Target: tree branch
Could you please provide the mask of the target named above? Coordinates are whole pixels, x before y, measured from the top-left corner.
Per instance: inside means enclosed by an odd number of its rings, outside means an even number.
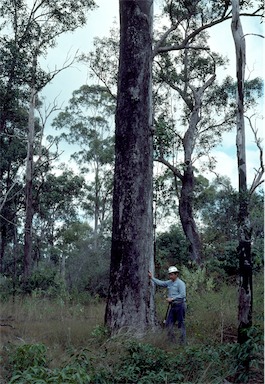
[[[263,153],[263,148],[261,144],[261,138],[258,137],[258,130],[254,128],[253,123],[252,125],[251,117],[246,116],[244,117],[248,120],[249,124],[254,136],[255,142],[258,148],[260,156],[259,157],[260,160],[259,169],[255,169],[256,172],[249,191],[250,195],[254,193],[254,191],[265,181],[262,178],[264,174],[264,170]]]
[[[165,159],[164,157],[160,156],[156,158],[153,160],[163,164],[168,168],[171,170],[175,177],[176,175],[181,181],[183,180],[183,176],[179,170]]]
[[[166,32],[164,34],[160,40],[156,45],[153,50],[153,57],[160,53],[167,52],[174,50],[179,50],[185,48],[191,48],[196,49],[196,47],[188,47],[188,42],[193,38],[199,34],[201,32],[214,26],[219,24],[232,18],[232,17],[229,12],[229,14],[216,20],[204,25],[203,25],[195,30],[185,38],[181,44],[174,44],[170,46],[167,46],[161,47],[162,44],[165,40],[170,34],[170,33],[176,29],[179,24],[177,24],[173,26]],[[251,13],[241,13],[240,16],[249,16],[253,17],[262,16],[257,12],[263,11],[262,7],[258,8],[255,12]]]

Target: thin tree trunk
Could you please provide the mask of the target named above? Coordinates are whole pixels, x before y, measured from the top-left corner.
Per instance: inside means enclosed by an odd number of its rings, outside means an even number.
[[[98,250],[98,246],[99,224],[99,210],[100,202],[99,204],[100,194],[99,171],[99,164],[97,160],[95,170],[95,193],[94,212],[94,250],[95,254]]]
[[[5,251],[6,241],[6,226],[4,223],[1,228],[0,237],[0,273],[3,273],[4,269],[4,263],[3,265]]]
[[[0,203],[0,211],[3,217],[8,219],[6,221],[5,218],[2,222],[0,233],[0,273],[4,273],[4,262],[5,252],[7,244],[7,238],[8,228],[11,224],[12,226],[13,216],[14,214],[8,205],[7,206],[5,205],[10,193],[16,184],[16,182],[12,183],[10,175],[10,165],[7,171],[6,186],[6,192],[2,199]]]
[[[17,230],[17,223],[15,223],[16,225],[14,226],[13,245],[13,274],[12,278],[13,286],[13,293],[12,291],[13,299],[13,303],[15,300],[16,291],[17,279],[17,263],[19,251],[18,241]]]
[[[252,324],[252,303],[253,299],[252,282],[251,236],[251,231],[249,219],[249,194],[247,188],[246,155],[245,148],[244,102],[244,95],[245,57],[245,40],[239,14],[239,0],[232,0],[232,10],[233,14],[231,26],[235,45],[236,55],[237,85],[237,134],[236,139],[238,167],[239,193],[239,210],[238,221],[239,243],[238,247],[239,263],[240,286],[239,291],[238,319],[239,323],[238,330],[238,342],[242,344],[249,339],[248,330]],[[249,372],[250,356],[250,350],[249,354],[243,362],[244,368]]]
[[[148,269],[153,267],[153,237],[152,186],[153,154],[152,131],[152,90],[151,85],[153,0],[120,0],[120,12],[121,30],[118,91],[116,117],[114,193],[113,200],[113,219],[112,238],[110,283],[105,320],[113,333],[123,329],[129,329],[139,334],[155,324],[154,305],[154,297],[151,286],[148,280]]]
[[[33,176],[33,168],[34,164],[33,160],[34,150],[34,133],[35,129],[34,124],[35,97],[35,89],[36,88],[32,87],[29,113],[28,126],[28,144],[26,166],[26,175],[25,198],[26,206],[24,236],[24,280],[27,280],[30,275],[32,263],[32,231],[33,209],[33,196],[32,192]]]

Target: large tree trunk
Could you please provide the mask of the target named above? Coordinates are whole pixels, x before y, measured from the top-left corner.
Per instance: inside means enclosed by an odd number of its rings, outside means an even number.
[[[240,283],[239,292],[238,319],[239,323],[238,330],[238,341],[241,345],[249,339],[248,330],[252,324],[252,303],[253,299],[252,282],[252,269],[251,246],[251,229],[249,219],[249,194],[247,188],[246,158],[245,143],[244,108],[244,87],[245,65],[245,40],[239,14],[239,0],[232,0],[232,22],[231,26],[234,40],[236,53],[237,87],[237,135],[236,139],[238,167],[239,193],[239,208],[238,223],[239,243],[238,247]],[[251,351],[249,348],[249,353],[242,361],[244,369],[248,375],[251,356]]]
[[[151,77],[152,51],[152,24],[153,0],[120,0],[120,19],[121,25],[118,93],[116,116],[114,192],[113,201],[113,218],[110,283],[105,319],[113,334],[120,329],[130,329],[140,334],[155,323],[154,306],[154,299],[148,279],[148,269],[153,266],[153,241],[152,192],[153,149],[152,136],[152,100]]]

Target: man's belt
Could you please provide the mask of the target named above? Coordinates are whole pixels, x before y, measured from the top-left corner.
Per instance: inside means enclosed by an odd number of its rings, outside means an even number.
[[[172,306],[178,304],[184,303],[184,299],[177,299],[171,302],[171,304]]]

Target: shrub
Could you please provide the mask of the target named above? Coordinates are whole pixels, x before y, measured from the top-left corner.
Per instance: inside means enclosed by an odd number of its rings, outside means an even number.
[[[181,279],[183,279],[184,280],[186,284],[190,294],[200,292],[208,292],[214,289],[215,285],[213,277],[209,276],[208,277],[207,271],[205,267],[201,268],[200,267],[194,268],[191,270],[184,266],[182,266],[181,271]]]
[[[13,363],[14,371],[9,382],[11,384],[15,383],[24,384],[34,384],[49,383],[64,384],[68,383],[75,384],[83,384],[91,382],[91,376],[89,370],[93,371],[86,349],[80,352],[72,355],[70,361],[62,368],[56,368],[52,370],[47,367],[46,356],[47,351],[45,346],[41,344],[25,345],[20,347],[16,350],[11,358],[11,362]]]
[[[218,346],[214,347],[208,346],[187,347],[183,349],[178,348],[177,352],[166,352],[147,344],[134,342],[128,345],[127,354],[123,357],[122,362],[114,374],[114,382],[121,383],[159,384],[170,382],[181,382],[186,384],[203,382],[220,383],[222,378],[224,379],[226,375],[234,373],[233,356],[227,353],[230,346]]]
[[[5,275],[0,274],[0,298],[3,302],[4,301],[8,300],[9,296],[13,291],[13,283],[11,278],[9,277],[3,276]]]
[[[11,355],[10,358],[14,371],[22,371],[27,369],[31,367],[44,367],[47,365],[46,356],[46,347],[42,344],[27,344],[18,347]]]

